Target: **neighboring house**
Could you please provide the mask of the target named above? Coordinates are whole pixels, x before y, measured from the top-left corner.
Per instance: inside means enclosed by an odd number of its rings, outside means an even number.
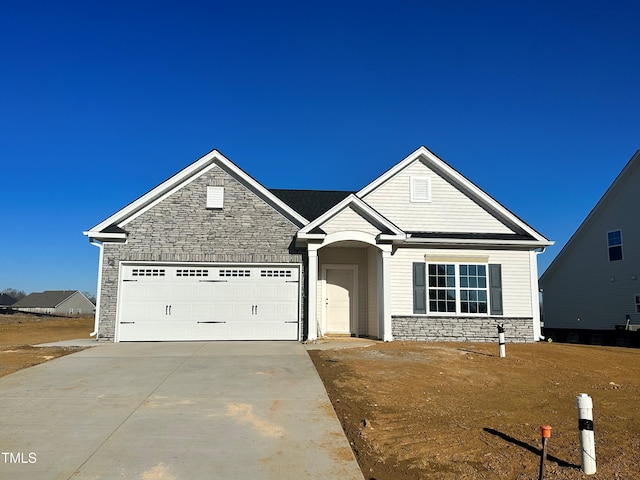
[[[497,324],[505,324],[510,341],[538,341],[540,332],[536,257],[550,242],[423,146],[358,192],[267,189],[215,149],[83,234],[101,249],[95,334],[103,341],[183,340],[314,340],[326,334],[364,336],[386,340],[490,341],[497,338]]]
[[[5,313],[9,311],[11,309],[12,305],[16,303],[16,299],[8,294],[3,293],[1,294],[0,295],[0,311],[4,312]]]
[[[38,313],[61,315],[69,315],[92,314],[96,306],[79,291],[75,290],[66,290],[64,291],[54,291],[34,292],[24,297],[11,307],[16,310]]]
[[[613,332],[617,325],[626,326],[628,320],[631,325],[640,323],[640,150],[636,152],[541,277],[540,284],[543,292],[545,333],[563,336],[569,335],[569,341],[599,341],[598,333]]]
[[[16,303],[16,299],[11,296],[7,294],[2,293],[1,295],[0,293],[0,308],[5,308],[10,307],[14,304]]]

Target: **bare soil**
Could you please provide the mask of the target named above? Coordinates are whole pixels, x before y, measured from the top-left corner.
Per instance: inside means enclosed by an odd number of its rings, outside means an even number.
[[[367,480],[452,479],[482,479],[537,480],[540,474],[541,425],[552,425],[552,436],[548,442],[544,479],[640,479],[640,349],[550,343],[507,344],[507,358],[499,358],[497,344],[468,344],[394,342],[362,348],[309,351]],[[593,399],[597,474],[588,476],[582,472],[577,419],[576,395],[587,392]]]
[[[544,343],[532,344],[507,344],[507,358],[499,358],[497,344],[476,344],[392,342],[364,348],[309,351],[367,480],[406,480],[419,479],[460,480],[482,479],[537,480],[540,463],[540,424],[552,425],[544,478],[548,480],[601,479],[640,479],[640,349]],[[88,337],[93,328],[93,317],[43,317],[16,314],[0,316],[0,377],[82,349],[65,347],[34,347],[41,343]],[[594,424],[598,472],[590,477],[581,473],[575,396],[587,392],[594,400]]]
[[[58,317],[42,316],[20,313],[0,314],[0,377],[10,374],[21,369],[26,368],[81,350],[83,348],[69,347],[36,347],[37,344],[82,338],[89,338],[89,333],[93,331],[94,322],[93,317],[82,316],[70,317]]]

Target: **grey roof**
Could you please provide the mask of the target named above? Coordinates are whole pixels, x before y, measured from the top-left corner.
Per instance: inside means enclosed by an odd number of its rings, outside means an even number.
[[[24,297],[12,306],[16,308],[53,308],[60,304],[78,291],[79,290],[65,290],[61,291],[54,291],[34,292]]]
[[[7,294],[2,293],[1,295],[0,293],[0,306],[12,306],[15,302],[16,304],[16,299],[11,296]]]
[[[276,189],[269,189],[269,191],[300,214],[310,221],[314,220],[351,194],[357,192],[347,191],[304,190]]]

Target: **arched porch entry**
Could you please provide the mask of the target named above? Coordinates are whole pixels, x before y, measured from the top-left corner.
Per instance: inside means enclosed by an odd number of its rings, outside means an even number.
[[[364,232],[342,231],[325,236],[321,242],[307,244],[309,259],[308,269],[309,287],[309,294],[307,298],[308,341],[327,335],[339,335],[378,338],[391,341],[391,321],[387,306],[389,305],[387,298],[389,270],[388,260],[391,254],[391,244],[378,243],[376,236]]]

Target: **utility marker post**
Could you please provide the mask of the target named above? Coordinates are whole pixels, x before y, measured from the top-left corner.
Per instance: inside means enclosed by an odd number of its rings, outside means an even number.
[[[547,442],[551,435],[551,431],[552,427],[547,425],[540,426],[542,438],[542,446],[540,466],[539,473],[539,480],[543,480],[544,476],[546,457],[547,459]]]
[[[588,475],[596,474],[596,462],[594,436],[593,421],[593,412],[592,414],[593,404],[592,399],[589,395],[582,393],[576,397],[578,413],[578,420],[579,436],[581,451],[581,463],[583,472]]]
[[[499,338],[499,354],[500,358],[502,358],[506,357],[505,344],[505,333],[504,324],[500,324],[496,327],[498,328]]]

